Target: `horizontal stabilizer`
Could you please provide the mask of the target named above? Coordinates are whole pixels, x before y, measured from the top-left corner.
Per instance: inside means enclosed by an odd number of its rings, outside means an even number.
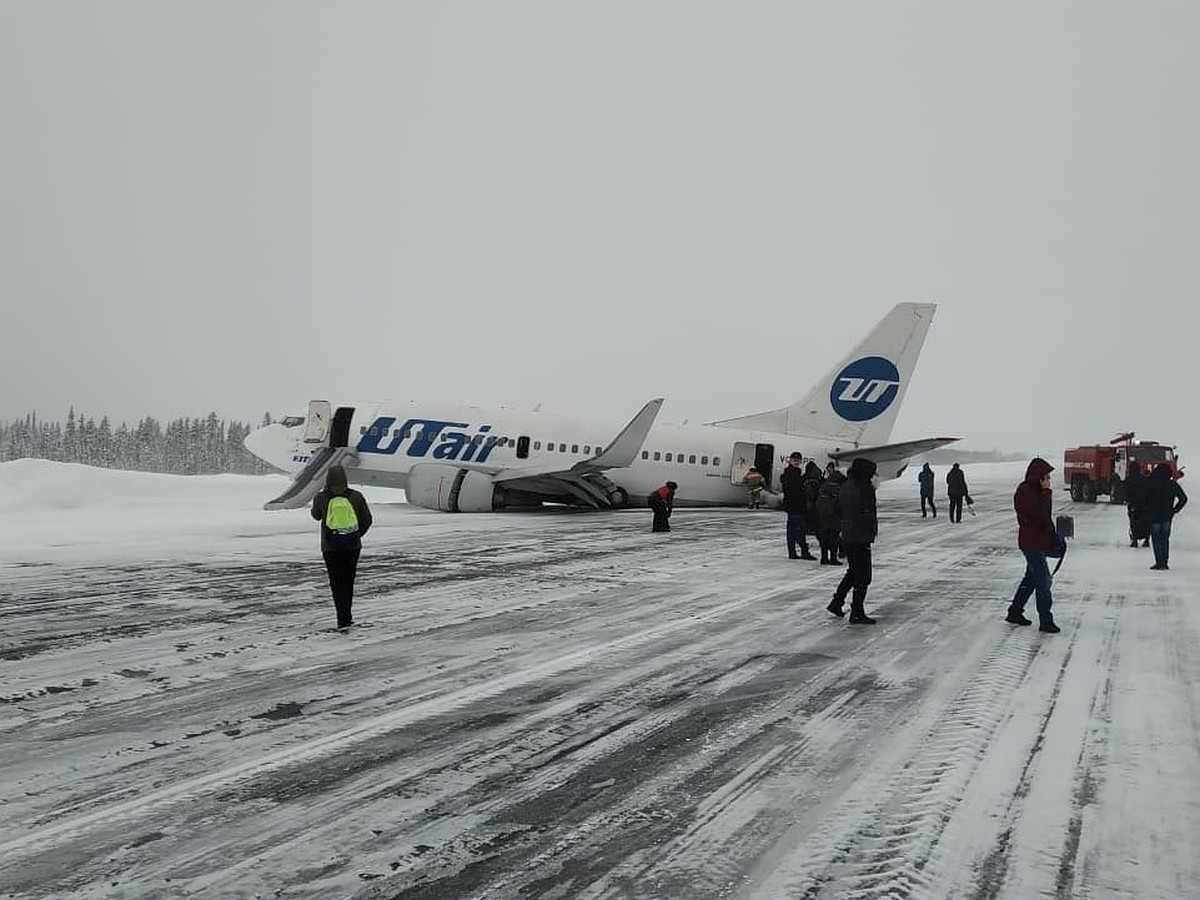
[[[280,496],[265,504],[263,509],[270,510],[298,508],[307,504],[324,485],[326,473],[331,466],[348,460],[357,460],[357,454],[350,448],[325,446],[316,452],[304,468],[294,478],[292,482]]]
[[[933,437],[919,440],[832,452],[827,454],[831,458],[839,461],[866,458],[876,463],[878,475],[881,481],[899,477],[907,466],[912,457],[960,440],[959,438],[941,437]]]
[[[960,438],[948,437],[933,437],[911,441],[828,453],[829,458],[841,461],[857,458],[882,459],[907,459],[960,440]]]

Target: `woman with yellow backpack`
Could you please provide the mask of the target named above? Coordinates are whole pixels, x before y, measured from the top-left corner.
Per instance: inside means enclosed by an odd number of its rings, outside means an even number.
[[[311,512],[312,517],[321,523],[321,547],[337,616],[337,630],[344,632],[353,624],[352,607],[355,576],[361,548],[361,539],[372,525],[372,517],[365,499],[361,493],[348,487],[348,482],[343,465],[333,464],[327,471],[325,487],[314,496]]]

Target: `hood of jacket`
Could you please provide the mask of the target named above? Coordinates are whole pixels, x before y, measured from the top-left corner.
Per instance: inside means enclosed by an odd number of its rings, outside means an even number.
[[[325,485],[325,490],[332,495],[342,494],[348,489],[348,480],[343,466],[339,464],[333,464],[327,471]]]
[[[861,482],[868,482],[876,473],[877,469],[877,465],[874,461],[864,458],[855,458],[852,462],[848,474],[849,479]]]
[[[1053,471],[1054,467],[1044,459],[1036,456],[1029,464],[1025,474],[1024,483],[1028,484],[1033,487],[1040,487],[1040,482],[1043,477]]]
[[[1171,480],[1172,476],[1172,469],[1169,463],[1160,462],[1153,469],[1149,477],[1162,480]]]

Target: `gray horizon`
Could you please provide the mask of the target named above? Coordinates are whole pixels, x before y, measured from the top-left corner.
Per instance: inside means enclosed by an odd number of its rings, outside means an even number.
[[[1043,453],[1129,431],[1188,450],[1200,444],[1200,425],[1179,415],[1171,387],[1192,382],[1186,363],[1196,335],[1195,276],[1187,250],[1199,197],[1200,134],[1190,109],[1200,66],[1190,48],[1200,9],[1183,3],[967,6],[946,2],[858,6],[684,3],[509,6],[357,3],[11,3],[0,9],[0,113],[7,149],[0,156],[0,284],[8,348],[0,358],[0,420],[108,415],[114,423],[208,415],[251,423],[301,409],[310,398],[444,400],[568,411],[621,423],[652,396],[665,396],[662,421],[709,421],[777,407],[795,401],[898,300],[940,304],[892,439],[957,434],[963,449]]]

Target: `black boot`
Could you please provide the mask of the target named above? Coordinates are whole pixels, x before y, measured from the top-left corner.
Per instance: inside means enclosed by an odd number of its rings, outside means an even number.
[[[1009,608],[1005,621],[1010,624],[1024,626],[1028,626],[1032,624],[1031,620],[1024,616],[1022,612]]]
[[[1060,633],[1061,630],[1052,619],[1044,619],[1040,621],[1039,628],[1039,632],[1052,633]]]
[[[807,547],[806,547],[801,550],[800,558],[804,560],[815,560],[817,557],[813,556]]]
[[[852,604],[851,614],[848,621],[853,624],[875,624],[876,620],[874,618],[867,616],[861,604]]]
[[[826,607],[830,613],[840,618],[845,616],[845,612],[843,602],[836,597],[834,597]]]

